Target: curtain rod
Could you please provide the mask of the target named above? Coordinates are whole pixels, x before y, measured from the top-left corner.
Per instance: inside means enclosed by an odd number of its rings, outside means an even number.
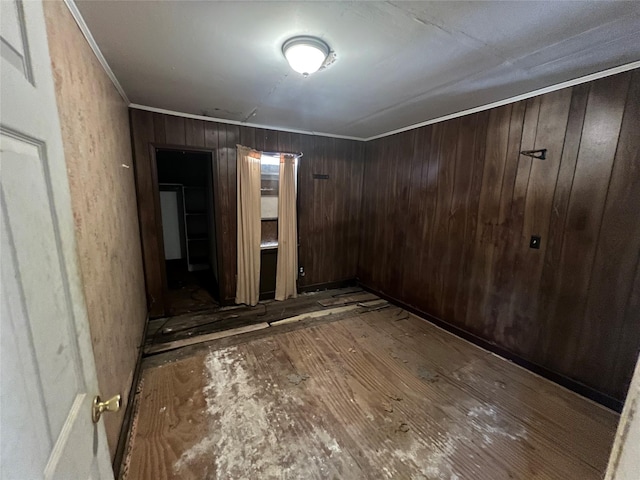
[[[262,151],[261,153],[269,155],[278,155],[282,154],[287,155],[291,155],[299,158],[303,156],[303,153],[301,152],[292,153],[288,152],[268,151]]]

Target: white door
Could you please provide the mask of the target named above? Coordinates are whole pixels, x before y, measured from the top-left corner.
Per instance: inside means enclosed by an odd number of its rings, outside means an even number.
[[[43,478],[78,479],[113,479],[103,424],[92,424],[91,413],[92,400],[98,391],[86,310],[77,266],[73,220],[42,5],[40,1],[0,0],[1,16],[0,204],[1,251],[0,384],[0,478],[23,480]]]

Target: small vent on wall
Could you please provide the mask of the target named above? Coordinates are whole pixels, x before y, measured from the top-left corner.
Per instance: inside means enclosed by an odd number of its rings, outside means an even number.
[[[325,180],[329,179],[329,175],[327,174],[318,174],[314,173],[313,175],[313,179],[316,179]]]

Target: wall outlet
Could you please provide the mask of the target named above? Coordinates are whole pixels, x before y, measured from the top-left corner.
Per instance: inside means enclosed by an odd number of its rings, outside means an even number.
[[[300,266],[299,269],[299,275],[300,277],[304,277],[305,275],[305,271],[303,266]]]
[[[539,249],[540,248],[541,238],[540,236],[534,235],[532,235],[530,241],[530,248],[537,249]]]

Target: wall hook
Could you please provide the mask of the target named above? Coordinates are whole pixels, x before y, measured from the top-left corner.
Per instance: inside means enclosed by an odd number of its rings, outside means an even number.
[[[533,158],[544,160],[546,159],[546,155],[547,149],[539,149],[537,150],[529,150],[521,151],[520,154],[522,155],[529,156]]]

